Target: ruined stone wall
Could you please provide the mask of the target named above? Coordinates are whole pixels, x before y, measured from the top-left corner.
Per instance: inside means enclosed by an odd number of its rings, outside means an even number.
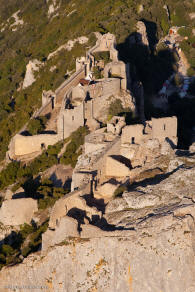
[[[108,100],[108,96],[103,96],[99,97],[95,98],[97,99],[92,100],[92,108],[93,118],[94,118],[102,122],[105,122],[107,118],[108,112],[107,114]]]
[[[125,63],[121,61],[117,61],[119,62],[112,62],[107,64],[104,69],[104,77],[107,78],[108,78],[110,74],[117,76],[121,78],[121,89],[126,90],[127,90],[128,85],[127,82],[127,67]]]
[[[106,158],[110,155],[120,154],[120,146],[121,142],[119,137],[117,137],[111,144],[107,145],[105,145],[105,149],[98,154],[98,150],[97,148],[95,153],[97,154],[97,155],[94,161],[89,163],[91,164],[89,165],[87,160],[87,164],[84,162],[82,162],[82,168],[76,166],[76,167],[73,172],[71,188],[71,192],[78,188],[81,189],[87,183],[89,187],[90,185],[90,175],[94,177],[95,181],[96,179],[99,184],[101,184],[106,181],[107,181],[106,172]],[[82,160],[83,161],[83,157]]]
[[[141,124],[137,124],[135,125],[130,125],[123,128],[122,133],[121,140],[122,144],[140,144],[142,141],[144,137],[143,130],[144,130],[144,126]]]
[[[85,91],[89,94],[91,98],[96,98],[100,96],[107,95],[114,95],[119,93],[121,88],[121,83],[120,78],[106,78],[104,79],[99,79],[96,83],[85,87]]]
[[[105,147],[105,143],[95,143],[85,142],[84,148],[85,154],[89,154],[89,153],[98,151],[104,148]]]
[[[113,47],[111,47],[110,52],[110,59],[114,61],[118,61],[118,51]]]
[[[159,139],[160,142],[164,141],[167,137],[172,140],[173,138],[174,142],[173,140],[174,144],[177,139],[177,118],[175,117],[165,117],[167,118],[163,118],[155,119],[157,118],[152,118],[152,138],[155,139],[155,138]]]
[[[105,172],[105,176],[108,178],[118,178],[125,177],[130,175],[130,170],[125,164],[120,161],[121,156],[118,156],[119,159],[117,159],[117,155],[114,155],[114,157],[110,156],[109,155],[106,159]]]
[[[82,56],[82,57],[76,59],[76,71],[78,71],[83,68],[84,65],[86,61],[86,58]]]
[[[62,83],[59,88],[55,91],[56,95],[56,101],[57,103],[61,103],[63,99],[65,94],[70,88],[75,86],[78,85],[80,79],[85,78],[85,68],[81,68],[80,70],[71,75],[71,77],[67,80]]]
[[[120,83],[120,79],[116,78],[108,78],[103,81],[103,90],[102,95],[112,95],[112,94],[114,95],[119,93],[120,91],[121,86]]]
[[[59,115],[57,124],[58,128],[58,133],[62,140],[63,139],[68,138],[70,134],[75,131],[81,126],[84,126],[84,107],[83,102],[82,104],[77,107],[76,107],[73,109],[65,109],[61,110],[60,115]]]
[[[88,52],[88,55],[92,54],[96,52],[110,51],[110,59],[114,61],[118,61],[118,51],[116,49],[116,39],[114,35],[109,33],[108,33],[101,36],[99,35],[98,39],[95,46]]]
[[[72,93],[72,100],[79,98],[82,98],[80,99],[84,100],[86,96],[86,93],[83,87],[78,85],[74,87],[73,86]]]
[[[112,155],[120,155],[120,148],[121,140],[118,136],[118,138],[116,138],[114,142],[103,152],[101,156],[98,160],[93,166],[94,170],[97,170],[97,179],[99,184],[102,184],[103,182],[107,181],[108,177],[108,172],[106,168],[107,164],[107,158]]]
[[[17,134],[14,138],[12,142],[12,146],[11,148],[12,152],[11,154],[15,156],[21,156],[30,154],[36,152],[40,151],[45,148],[46,148],[50,145],[53,145],[59,141],[59,136],[54,134],[43,134],[31,136],[23,136],[19,134]]]

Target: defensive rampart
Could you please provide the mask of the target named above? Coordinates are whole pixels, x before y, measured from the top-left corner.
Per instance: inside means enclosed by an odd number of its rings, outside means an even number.
[[[56,134],[43,134],[31,136],[25,136],[18,134],[12,139],[11,147],[10,148],[10,157],[14,159],[14,157],[26,155],[42,151],[42,150],[47,148],[49,145],[53,145],[59,141],[59,136]]]
[[[57,103],[61,103],[63,99],[66,92],[72,87],[76,86],[79,82],[79,80],[85,77],[85,67],[80,69],[77,71],[73,74],[72,74],[70,78],[62,83],[58,89],[57,88],[55,92],[56,94],[56,101]]]

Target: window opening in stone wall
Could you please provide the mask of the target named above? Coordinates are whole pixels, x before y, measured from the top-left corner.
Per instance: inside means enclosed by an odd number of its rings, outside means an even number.
[[[72,121],[74,121],[74,116],[72,116]]]
[[[51,100],[52,104],[52,109],[54,109],[54,98],[53,96]]]
[[[166,129],[166,125],[164,123],[164,132]]]
[[[132,137],[131,141],[132,139],[131,143],[134,144],[135,144],[135,137]]]

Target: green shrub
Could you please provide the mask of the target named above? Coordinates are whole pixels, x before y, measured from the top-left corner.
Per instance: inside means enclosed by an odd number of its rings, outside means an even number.
[[[28,256],[31,252],[31,248],[29,246],[25,246],[27,247],[22,248],[21,253],[24,258]]]
[[[39,134],[44,131],[47,120],[47,118],[43,116],[44,117],[34,118],[36,119],[31,119],[28,124],[27,131],[28,131],[30,135],[35,135]]]
[[[93,69],[93,74],[96,80],[97,79],[101,79],[102,77],[102,76],[101,72],[97,66],[96,65]]]
[[[0,207],[1,207],[3,202],[3,198],[1,196],[0,198]]]
[[[124,192],[127,191],[127,187],[122,185],[121,185],[115,190],[114,194],[114,198],[119,197],[121,197]]]
[[[178,32],[180,35],[185,37],[186,36],[190,37],[192,33],[192,29],[189,27],[183,27],[179,28]]]
[[[169,24],[167,19],[163,18],[162,18],[161,22],[161,26],[163,31],[164,36],[168,34],[169,30]]]
[[[6,257],[10,256],[14,254],[14,250],[11,246],[7,244],[3,244],[0,248],[0,253],[1,253]]]
[[[52,207],[58,199],[62,197],[70,191],[69,189],[66,189],[54,187],[52,182],[48,179],[46,179],[41,182],[39,187],[38,187],[34,196],[35,199],[38,199],[38,208],[41,209],[45,209],[49,207]]]
[[[97,52],[93,54],[95,58],[96,61],[103,60],[105,65],[110,62],[111,62],[110,56],[110,52],[108,51],[104,51],[106,52]]]
[[[79,151],[80,146],[84,144],[84,140],[85,136],[89,133],[88,129],[85,127],[80,127],[79,129],[72,133],[71,138],[71,142],[67,145],[66,150],[62,157],[60,159],[60,163],[67,165],[71,165],[74,168],[77,162],[78,157],[81,153],[81,151]]]
[[[181,77],[177,72],[174,77],[174,81],[173,79],[174,83],[174,85],[178,87],[182,85],[182,78]]]
[[[37,251],[40,248],[42,235],[47,230],[48,226],[48,220],[46,220],[41,226],[37,227],[30,225],[24,224],[26,225],[22,226],[19,233],[23,236],[23,239],[24,243],[21,249],[21,255],[22,253],[23,257],[27,257],[30,253]],[[26,239],[26,243],[25,241]]]
[[[20,163],[18,162],[12,162],[8,164],[6,168],[1,171],[0,176],[0,189],[2,189],[7,186],[14,183],[17,177],[18,169],[19,171]]]
[[[195,69],[193,68],[189,68],[187,72],[187,75],[191,77],[194,76],[195,76]]]
[[[44,171],[48,168],[58,163],[58,157],[57,157],[60,151],[64,144],[65,143],[67,142],[69,138],[61,142],[59,142],[52,146],[49,146],[47,151],[46,149],[42,154],[35,158],[32,162],[27,165],[23,165],[19,162],[12,162],[7,165],[7,167],[0,172],[0,189],[2,189],[11,184],[16,183],[15,187],[16,189],[20,187],[21,186],[23,186],[26,192],[30,194],[37,188],[33,179],[33,176],[37,175],[39,172]]]
[[[116,116],[124,111],[121,100],[119,99],[117,99],[111,103],[109,107],[109,115],[114,116]]]
[[[27,238],[28,235],[32,233],[35,229],[33,226],[25,223],[25,224],[20,226],[20,233],[23,239],[23,240]]]
[[[1,264],[3,266],[6,262],[6,258],[4,254],[2,253],[0,253],[0,270],[1,268]]]

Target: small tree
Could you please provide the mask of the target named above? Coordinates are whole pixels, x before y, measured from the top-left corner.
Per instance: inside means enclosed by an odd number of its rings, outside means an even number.
[[[111,103],[109,109],[108,114],[109,112],[109,116],[116,116],[121,113],[124,112],[124,107],[123,109],[122,103],[120,99],[117,99]]]
[[[101,72],[97,66],[95,66],[93,70],[93,74],[96,80],[97,79],[101,79],[102,78],[101,73]]]
[[[27,128],[30,135],[35,135],[40,133],[45,129],[46,121],[47,123],[47,118],[45,116],[41,116],[41,117],[34,119],[32,119],[29,121],[28,128]]]

